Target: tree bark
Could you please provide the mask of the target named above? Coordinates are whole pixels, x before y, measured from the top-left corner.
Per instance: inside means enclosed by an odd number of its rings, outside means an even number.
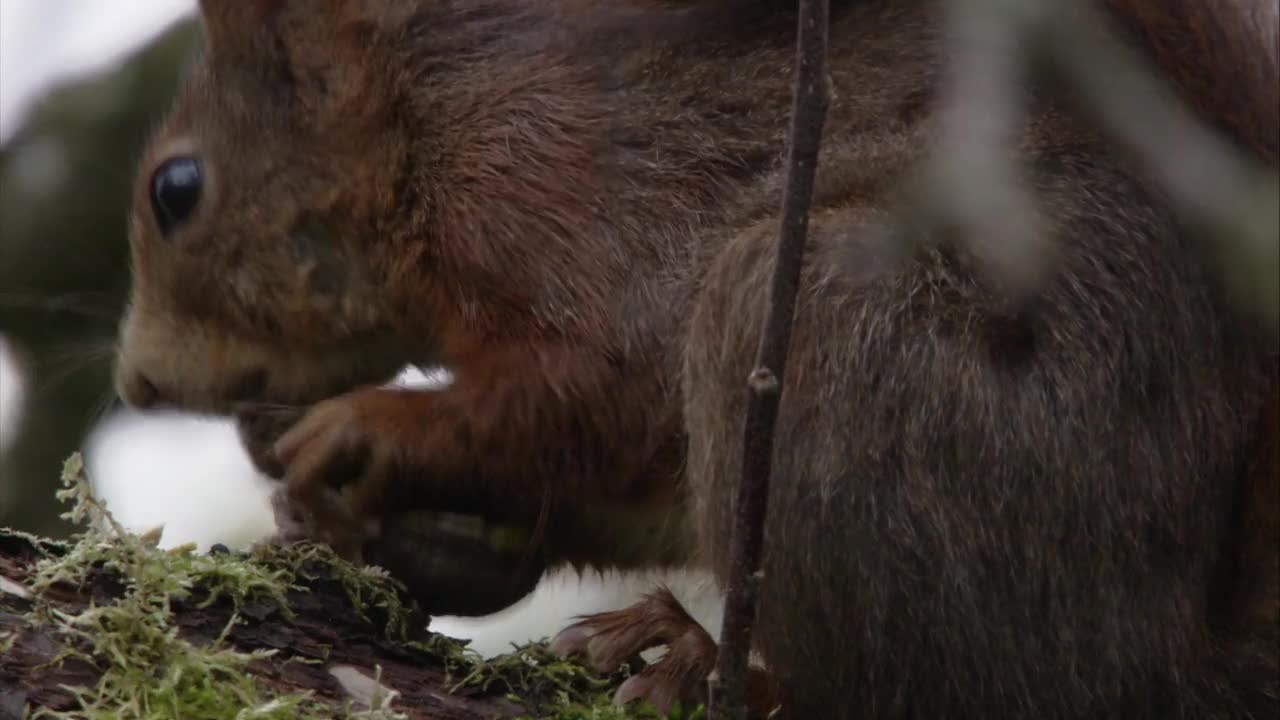
[[[381,684],[400,693],[391,707],[415,720],[488,720],[535,714],[502,696],[500,691],[460,690],[451,694],[443,660],[424,651],[390,642],[376,625],[360,617],[339,581],[323,579],[306,583],[309,592],[290,591],[286,598],[295,616],[286,618],[272,603],[239,607],[242,621],[223,636],[228,645],[246,653],[264,648],[278,650],[276,656],[251,662],[249,669],[268,691],[284,693],[312,692],[315,698],[333,702],[336,710],[349,697],[330,670],[340,664],[353,667],[372,678],[381,666]],[[64,649],[64,641],[48,627],[34,625],[24,617],[35,601],[22,595],[37,562],[44,554],[57,551],[56,546],[0,529],[0,644],[6,635],[16,632],[11,644],[0,657],[0,719],[23,718],[25,710],[75,711],[75,696],[63,686],[92,687],[99,681],[101,671],[81,659],[68,659],[43,668]],[[173,618],[181,637],[198,646],[221,636],[234,610],[229,600],[221,600],[199,609],[199,593],[173,604]],[[41,600],[64,612],[79,613],[92,603],[105,604],[119,596],[123,587],[112,573],[94,572],[81,587],[56,586],[41,595]]]

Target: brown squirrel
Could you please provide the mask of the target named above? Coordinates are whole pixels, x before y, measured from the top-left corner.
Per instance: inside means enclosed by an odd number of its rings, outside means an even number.
[[[724,579],[749,372],[765,308],[793,80],[795,2],[615,0],[329,0],[200,0],[209,45],[142,159],[132,216],[133,298],[121,332],[117,385],[130,405],[238,414],[245,444],[260,466],[284,480],[300,530],[401,576],[431,612],[484,614],[519,599],[547,566],[640,567],[704,563]],[[1276,497],[1276,342],[1233,312],[1185,226],[1154,183],[1080,113],[1063,88],[1036,83],[1019,149],[1061,258],[1032,303],[1011,314],[953,244],[911,250],[885,230],[895,188],[928,156],[943,65],[941,4],[911,0],[833,2],[829,62],[833,91],[777,435],[756,643],[787,718],[1274,717],[1278,707]],[[1276,42],[1233,4],[1177,0],[1108,0],[1109,9],[1201,115],[1273,168],[1277,163]],[[606,669],[653,643],[670,644],[667,657],[627,683],[618,699],[700,700],[716,645],[661,592],[637,606],[575,623],[554,644]],[[379,386],[405,364],[447,366],[455,380],[441,391],[397,390]]]

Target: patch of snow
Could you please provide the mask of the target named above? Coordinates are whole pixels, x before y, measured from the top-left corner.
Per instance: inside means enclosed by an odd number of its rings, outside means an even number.
[[[718,640],[723,609],[719,587],[707,573],[689,571],[608,573],[602,576],[589,571],[581,575],[569,568],[545,575],[533,593],[498,613],[476,618],[449,616],[434,617],[429,629],[451,637],[471,640],[469,647],[486,658],[512,650],[512,645],[552,637],[581,615],[620,609],[630,605],[662,584],[668,587],[689,613]]]
[[[15,438],[24,399],[25,381],[14,354],[4,338],[0,335],[0,452],[6,450]]]
[[[163,525],[160,547],[168,548],[193,541],[201,552],[217,542],[240,549],[274,532],[275,525],[269,502],[272,481],[258,473],[239,444],[235,426],[228,420],[162,413],[140,413],[126,409],[113,414],[93,430],[84,447],[85,469],[97,495],[125,528],[139,533]]]

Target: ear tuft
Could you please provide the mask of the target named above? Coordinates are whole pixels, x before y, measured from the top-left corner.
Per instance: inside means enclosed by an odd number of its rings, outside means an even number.
[[[271,26],[276,17],[286,4],[286,0],[199,0],[200,13],[203,18],[206,36],[210,52],[216,56],[225,57],[271,52],[272,34]]]

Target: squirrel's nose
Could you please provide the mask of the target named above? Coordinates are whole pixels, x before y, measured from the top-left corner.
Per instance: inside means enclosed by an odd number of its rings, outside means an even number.
[[[123,370],[117,376],[117,398],[125,405],[142,410],[156,409],[167,404],[166,398],[157,386],[139,371]]]
[[[158,389],[149,379],[139,374],[136,378],[133,391],[126,400],[140,409],[150,409],[157,405],[160,399],[160,393]]]

